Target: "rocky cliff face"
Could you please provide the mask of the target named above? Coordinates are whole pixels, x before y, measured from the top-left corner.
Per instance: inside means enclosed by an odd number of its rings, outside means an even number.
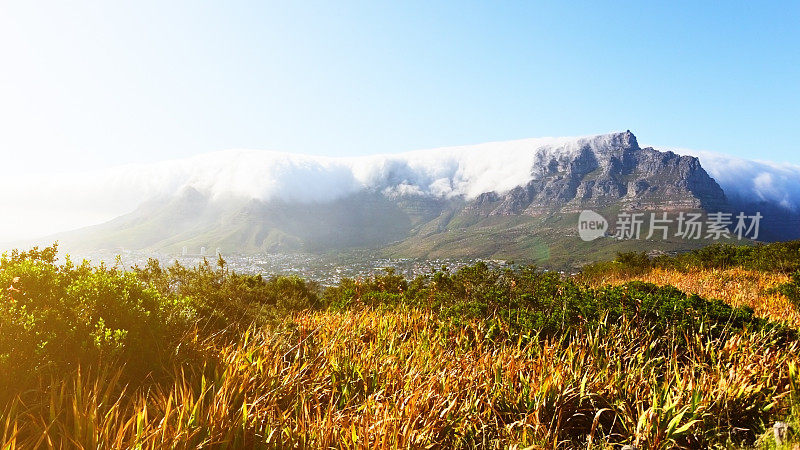
[[[471,203],[470,208],[488,215],[536,215],[557,210],[569,212],[587,208],[602,208],[616,205],[622,209],[651,209],[670,210],[689,209],[724,210],[728,202],[720,186],[702,169],[697,157],[681,156],[671,152],[661,152],[649,147],[641,149],[634,135],[628,131],[609,136],[611,144],[598,148],[586,145],[575,154],[541,155],[542,164],[532,168],[533,180],[523,186],[519,186],[504,194],[484,193]]]

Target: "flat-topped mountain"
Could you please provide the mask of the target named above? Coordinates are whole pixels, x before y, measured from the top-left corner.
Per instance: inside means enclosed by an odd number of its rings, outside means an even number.
[[[142,203],[137,210],[106,223],[57,236],[67,248],[79,250],[124,248],[179,253],[185,248],[194,253],[201,247],[230,253],[275,252],[334,252],[357,248],[370,248],[396,256],[423,257],[433,256],[488,257],[521,260],[573,262],[602,250],[646,248],[669,250],[695,247],[701,242],[619,242],[610,238],[590,243],[580,242],[575,231],[578,211],[591,208],[611,217],[621,211],[731,211],[735,209],[718,183],[706,172],[697,158],[640,146],[635,136],[628,131],[588,137],[531,139],[358,158],[327,158],[252,151],[224,152],[196,157],[183,166],[176,162],[153,173],[181,174],[183,178],[171,183],[179,188],[174,194],[166,193]]]

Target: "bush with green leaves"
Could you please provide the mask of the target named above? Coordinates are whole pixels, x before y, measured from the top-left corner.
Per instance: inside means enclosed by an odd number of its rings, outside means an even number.
[[[207,327],[213,330],[228,330],[232,336],[251,326],[258,326],[276,322],[288,312],[311,308],[317,306],[319,285],[296,276],[275,276],[265,279],[259,274],[240,274],[228,269],[225,261],[220,256],[215,267],[205,260],[195,268],[188,268],[177,262],[165,268],[155,259],[150,259],[144,268],[135,268],[136,275],[144,282],[152,286],[165,298],[184,299],[197,311],[197,319],[203,327]]]
[[[0,383],[24,384],[33,373],[68,370],[80,364],[87,365],[97,361],[118,362],[127,365],[129,374],[140,377],[159,370],[183,332],[194,318],[195,310],[181,298],[166,298],[155,289],[139,280],[136,274],[101,264],[95,267],[86,262],[76,265],[68,258],[62,264],[56,261],[56,245],[41,250],[37,248],[24,252],[15,251],[0,258],[0,338]]]
[[[796,308],[800,309],[800,270],[792,274],[789,281],[776,287],[774,291],[785,295],[792,303]]]
[[[223,259],[213,268],[207,261],[192,269],[177,264],[164,268],[154,259],[144,267],[127,270],[102,264],[93,267],[87,260],[75,265],[67,256],[63,262],[57,261],[57,246],[21,252],[15,250],[0,259],[0,386],[15,386],[21,390],[38,375],[73,370],[79,366],[119,364],[124,366],[127,382],[141,380],[151,375],[157,377],[173,365],[169,363],[193,356],[184,338],[190,331],[208,335],[223,333],[235,340],[243,329],[275,322],[289,312],[315,307],[319,286],[297,277],[276,276],[265,280],[259,275],[239,274],[228,270]]]

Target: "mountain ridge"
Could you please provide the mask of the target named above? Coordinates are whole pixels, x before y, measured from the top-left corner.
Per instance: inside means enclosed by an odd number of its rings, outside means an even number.
[[[56,236],[68,249],[87,250],[123,248],[179,254],[185,248],[218,248],[227,253],[287,252],[328,253],[364,248],[396,256],[416,257],[447,256],[509,258],[557,264],[579,263],[581,254],[606,256],[617,249],[653,248],[665,251],[678,251],[696,247],[701,243],[672,240],[665,242],[621,242],[607,238],[590,243],[580,242],[576,232],[577,213],[585,208],[600,211],[610,218],[622,211],[697,211],[704,213],[734,210],[722,188],[703,168],[698,158],[639,146],[635,134],[629,131],[587,137],[513,141],[502,145],[511,154],[486,156],[481,149],[499,148],[491,144],[443,149],[439,153],[409,152],[418,159],[388,158],[369,170],[353,163],[351,180],[334,164],[330,171],[346,181],[347,192],[324,196],[320,200],[244,195],[251,179],[231,177],[230,167],[217,167],[214,182],[240,186],[238,191],[217,191],[214,184],[186,183],[177,194],[148,200],[134,211],[103,224]],[[299,158],[301,170],[315,174],[322,170],[308,159]],[[504,166],[516,158],[522,162],[513,167]],[[466,154],[460,160],[452,156],[460,151]],[[281,164],[297,165],[295,159]]]

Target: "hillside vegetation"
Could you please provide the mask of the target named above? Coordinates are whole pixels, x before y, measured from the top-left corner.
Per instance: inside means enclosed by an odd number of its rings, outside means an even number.
[[[800,426],[800,341],[797,334],[800,244],[741,248],[719,247],[670,258],[651,259],[639,254],[621,254],[616,261],[588,267],[581,276],[569,278],[527,267],[492,270],[481,263],[452,272],[445,269],[409,280],[391,272],[324,288],[299,277],[263,277],[230,272],[223,259],[191,268],[151,263],[133,270],[57,259],[56,246],[3,255],[0,264],[0,439],[1,447],[118,448],[419,448],[423,447],[616,448],[625,443],[642,448],[775,447],[771,427],[777,420]]]

